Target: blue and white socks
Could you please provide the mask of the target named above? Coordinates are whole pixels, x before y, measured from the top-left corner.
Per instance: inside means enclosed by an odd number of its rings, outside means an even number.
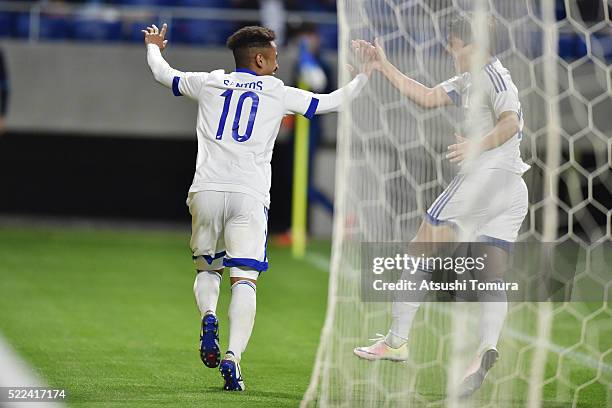
[[[231,288],[232,294],[228,312],[229,318],[229,343],[228,350],[232,352],[239,362],[242,353],[246,348],[252,332],[256,311],[256,285],[250,281],[244,280],[238,280]]]
[[[199,311],[202,317],[209,311],[211,311],[216,314],[216,309],[219,296],[221,281],[221,275],[215,271],[202,271],[197,273],[194,285],[194,293]]]

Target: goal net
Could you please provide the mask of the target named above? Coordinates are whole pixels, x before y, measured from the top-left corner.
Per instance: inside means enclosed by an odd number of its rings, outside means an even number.
[[[425,110],[406,98],[379,73],[375,73],[361,95],[340,116],[338,135],[336,207],[327,313],[311,381],[302,406],[365,407],[528,406],[532,407],[611,406],[612,394],[612,311],[607,301],[611,288],[612,257],[610,253],[612,188],[612,71],[609,65],[611,20],[607,1],[503,0],[339,0],[340,68],[353,61],[349,40],[379,41],[389,59],[401,72],[431,87],[457,74],[447,46],[448,24],[457,14],[468,13],[474,17],[477,48],[491,47],[516,84],[525,117],[521,151],[523,160],[532,167],[523,176],[529,191],[529,211],[520,229],[519,242],[542,244],[534,257],[522,260],[537,270],[549,267],[570,275],[571,291],[587,290],[598,295],[579,299],[571,293],[556,302],[511,302],[499,344],[500,358],[481,387],[468,401],[457,398],[453,388],[477,345],[473,337],[478,317],[473,304],[431,302],[422,304],[410,332],[408,362],[364,361],[353,356],[353,347],[366,345],[376,333],[386,334],[391,321],[390,302],[368,302],[362,297],[362,243],[408,242],[414,237],[427,209],[456,176],[457,168],[445,158],[448,146],[455,143],[454,133],[465,131],[461,124],[469,122],[471,113],[452,106]],[[491,38],[486,27],[491,16],[495,21],[495,38]],[[474,83],[473,99],[482,98],[483,89]],[[341,71],[341,79],[347,82],[349,73]]]

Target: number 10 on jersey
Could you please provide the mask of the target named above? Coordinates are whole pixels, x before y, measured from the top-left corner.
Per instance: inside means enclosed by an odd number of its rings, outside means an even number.
[[[239,142],[245,142],[251,137],[259,103],[259,98],[257,94],[249,91],[241,94],[239,98],[232,126],[232,135],[233,139]],[[216,140],[221,140],[225,128],[230,105],[234,90],[229,89],[220,95],[225,98],[223,109],[216,135]],[[246,132],[242,135],[239,134],[239,126],[244,103],[247,98],[250,98],[252,102]]]

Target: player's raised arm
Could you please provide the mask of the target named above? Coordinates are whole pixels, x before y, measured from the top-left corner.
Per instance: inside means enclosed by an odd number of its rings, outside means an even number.
[[[373,45],[363,40],[357,40],[361,48],[368,50],[373,54],[373,57],[376,62],[375,67],[403,94],[419,105],[426,108],[433,108],[452,104],[453,101],[441,86],[430,88],[411,78],[404,74],[388,60],[384,50],[379,42],[375,41]]]
[[[301,114],[310,119],[316,114],[321,114],[338,111],[342,106],[351,101],[359,94],[367,82],[368,76],[364,73],[360,73],[351,81],[343,87],[329,94],[317,94],[296,88],[292,87],[285,87],[285,102],[286,110],[293,113]]]
[[[150,68],[156,81],[165,86],[172,89],[174,96],[180,96],[185,95],[190,97],[196,99],[202,85],[208,74],[203,72],[182,72],[172,68],[163,57],[161,53],[166,47],[168,42],[165,38],[167,30],[167,24],[164,23],[160,31],[154,24],[141,32],[144,32],[144,39],[147,49],[147,61]]]
[[[291,87],[285,87],[285,102],[286,110],[294,113],[301,114],[310,119],[315,115],[338,111],[345,105],[357,97],[366,84],[374,66],[371,54],[359,52],[358,48],[352,46],[358,57],[360,65],[360,73],[356,76],[346,85],[328,94],[317,94]]]

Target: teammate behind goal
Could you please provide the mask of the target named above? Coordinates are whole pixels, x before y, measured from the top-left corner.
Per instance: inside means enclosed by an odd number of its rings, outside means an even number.
[[[402,93],[422,107],[433,108],[454,104],[467,112],[475,112],[466,128],[472,131],[467,137],[456,135],[457,143],[449,147],[448,160],[461,165],[461,171],[425,213],[425,218],[411,244],[416,256],[420,255],[426,242],[434,255],[443,242],[482,241],[490,257],[500,260],[496,265],[504,265],[510,245],[517,239],[519,229],[528,210],[527,188],[521,176],[529,167],[521,160],[519,147],[522,136],[523,116],[517,90],[507,69],[489,51],[484,66],[473,67],[478,45],[474,39],[471,17],[460,16],[452,20],[449,30],[449,45],[458,75],[432,88],[427,87],[403,74],[389,62],[381,45],[358,40],[359,47],[371,53],[375,61],[375,67]],[[480,387],[487,373],[499,357],[497,344],[507,312],[507,299],[505,290],[480,291],[477,296],[481,306],[480,333],[480,345],[473,362],[464,377],[460,391],[462,396],[469,396]],[[426,292],[422,292],[408,301],[396,299],[392,306],[392,324],[386,336],[378,339],[373,345],[355,348],[354,352],[358,357],[369,360],[385,360],[403,361],[407,359],[407,344],[412,323]],[[404,271],[402,279],[422,281],[431,279],[432,270],[421,268],[415,271]],[[488,269],[486,276],[480,276],[480,280],[503,282],[503,268]],[[485,95],[484,102],[470,107],[476,96],[472,94],[476,84],[481,84]],[[478,77],[473,80],[471,72],[477,72]],[[495,31],[492,23],[489,31]]]

